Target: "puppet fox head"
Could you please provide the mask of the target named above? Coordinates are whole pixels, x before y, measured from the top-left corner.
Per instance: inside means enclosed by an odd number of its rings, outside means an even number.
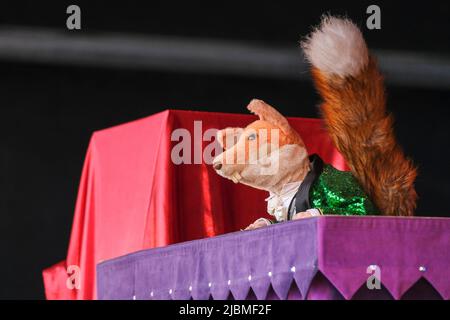
[[[300,136],[289,124],[286,118],[271,106],[260,100],[254,99],[248,104],[247,109],[258,116],[259,120],[253,122],[244,128],[228,128],[218,131],[217,140],[225,150],[214,159],[213,166],[219,175],[232,180],[236,183],[242,183],[260,189],[278,193],[285,184],[291,182],[301,181],[309,170],[309,164],[308,155],[304,144]]]

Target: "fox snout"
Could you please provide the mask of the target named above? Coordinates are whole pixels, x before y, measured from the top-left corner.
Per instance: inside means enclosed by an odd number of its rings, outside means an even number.
[[[228,158],[234,158],[234,151],[236,151],[232,149],[228,149],[230,150],[226,150],[215,158],[212,165],[215,171],[220,175],[224,177],[232,180],[233,182],[238,183],[242,178],[240,174],[243,169],[244,169],[245,165],[244,163],[238,163]]]
[[[240,138],[244,130],[243,128],[227,128],[217,132],[217,137],[216,137],[223,149],[223,152],[215,157],[212,165],[215,171],[220,175],[224,177],[228,178],[232,180],[236,183],[241,179],[240,173],[243,169],[243,163],[238,161],[239,157],[237,155],[245,146],[240,142]]]

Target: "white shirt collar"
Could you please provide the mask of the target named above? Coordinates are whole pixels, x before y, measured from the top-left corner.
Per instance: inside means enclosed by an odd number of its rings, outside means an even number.
[[[266,199],[267,203],[267,212],[271,215],[275,217],[277,221],[283,221],[287,220],[289,206],[298,189],[302,182],[303,181],[296,181],[298,182],[293,182],[285,184],[282,188],[281,192],[278,194],[270,192],[270,196]]]

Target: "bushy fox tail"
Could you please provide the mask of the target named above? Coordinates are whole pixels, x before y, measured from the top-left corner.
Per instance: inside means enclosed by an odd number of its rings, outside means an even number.
[[[393,130],[393,116],[386,111],[384,85],[375,60],[369,53],[360,30],[350,20],[326,16],[320,25],[302,44],[306,58],[312,65],[312,73],[315,84],[324,101],[320,108],[328,130],[337,148],[345,158],[354,175],[371,198],[384,215],[410,216],[414,214],[417,196],[414,187],[417,170],[411,161],[407,159],[397,142]]]

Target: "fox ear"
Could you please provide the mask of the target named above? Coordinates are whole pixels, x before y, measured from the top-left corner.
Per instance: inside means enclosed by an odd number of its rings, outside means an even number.
[[[244,130],[243,128],[225,128],[225,129],[217,131],[217,132],[216,136],[217,140],[222,147],[225,150],[230,148],[236,144],[240,136]]]
[[[289,124],[286,118],[282,115],[274,108],[263,101],[257,99],[253,99],[246,108],[256,115],[259,116],[260,120],[266,121],[272,124],[277,126],[287,135],[291,134],[292,129]]]

